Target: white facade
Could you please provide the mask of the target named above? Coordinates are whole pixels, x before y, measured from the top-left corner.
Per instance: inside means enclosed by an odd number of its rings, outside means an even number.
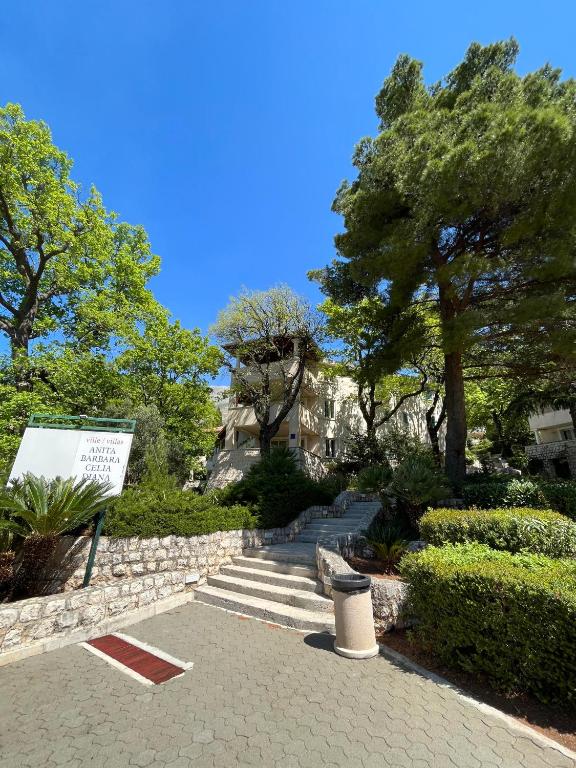
[[[542,472],[550,477],[571,478],[576,477],[576,427],[571,418],[569,411],[565,409],[556,410],[550,407],[546,407],[529,417],[529,426],[534,435],[536,445],[526,446],[526,452],[532,465],[533,471]]]
[[[530,429],[534,434],[536,444],[544,444],[554,442],[566,441],[575,439],[575,431],[569,411],[566,409],[556,410],[551,407],[546,407],[529,417],[529,425]]]
[[[347,377],[330,377],[322,372],[318,363],[310,361],[307,365],[302,386],[294,405],[272,441],[273,445],[282,445],[297,451],[303,464],[314,474],[321,474],[326,464],[342,456],[345,444],[351,433],[364,430],[364,421],[358,405],[356,384]],[[224,416],[220,442],[216,454],[209,463],[212,474],[209,481],[210,486],[219,487],[240,479],[246,470],[259,459],[259,425],[252,407],[241,403],[235,396],[231,396]],[[388,424],[402,428],[424,441],[428,440],[425,417],[425,412],[429,405],[423,396],[408,399]],[[272,419],[280,405],[272,408]]]

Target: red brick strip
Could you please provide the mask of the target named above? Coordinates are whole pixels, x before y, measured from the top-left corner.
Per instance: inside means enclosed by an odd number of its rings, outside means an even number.
[[[184,669],[161,658],[114,635],[107,635],[87,641],[89,645],[155,684],[160,684],[184,673]]]

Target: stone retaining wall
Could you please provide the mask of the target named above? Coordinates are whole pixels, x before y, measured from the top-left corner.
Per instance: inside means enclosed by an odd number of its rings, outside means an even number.
[[[327,536],[318,541],[316,552],[317,556],[318,578],[322,581],[325,595],[332,596],[331,576],[337,574],[356,573],[344,558],[357,554],[363,547],[363,538],[360,531],[368,527],[375,515],[372,511],[356,524],[356,531],[346,534]],[[407,625],[403,618],[403,613],[407,603],[408,589],[404,582],[392,579],[371,577],[371,594],[375,626],[377,631],[387,631],[395,627],[402,627]]]
[[[107,633],[193,599],[192,585],[186,585],[186,572],[178,571],[151,575],[120,581],[112,585],[97,585],[78,591],[28,599],[0,605],[0,665],[31,655]]]
[[[316,518],[342,516],[353,501],[362,498],[362,494],[347,491],[340,493],[331,506],[314,506],[305,510],[293,521],[284,528],[224,531],[193,537],[174,536],[147,538],[130,537],[124,538],[101,537],[97,550],[91,584],[108,584],[120,579],[179,570],[199,572],[201,581],[218,571],[221,565],[228,564],[234,556],[241,555],[244,549],[293,541],[311,519]],[[78,538],[64,537],[54,559],[58,566],[53,568],[51,581],[46,590],[52,592],[77,589],[82,583],[92,538],[83,536]]]
[[[576,478],[576,440],[569,440],[567,441],[562,441],[526,446],[525,451],[529,459],[539,459],[543,464],[543,472],[550,478],[554,479],[557,475],[554,461],[559,459],[567,462],[572,477]]]

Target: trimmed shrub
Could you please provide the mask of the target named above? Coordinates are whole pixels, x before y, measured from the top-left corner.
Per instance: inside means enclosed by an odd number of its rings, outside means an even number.
[[[554,557],[571,557],[576,555],[576,524],[560,514],[549,510],[539,510],[531,508],[505,508],[486,510],[472,509],[468,510],[448,509],[441,508],[428,511],[419,522],[422,538],[433,545],[452,544],[476,542],[487,545],[494,549],[512,552],[528,551]]]
[[[401,561],[400,570],[409,583],[410,608],[419,621],[416,631],[419,641],[448,665],[484,675],[498,688],[510,693],[529,692],[544,702],[557,702],[576,708],[576,560],[554,560],[541,555],[499,552],[479,543],[428,548],[417,554],[408,554]]]
[[[463,487],[462,496],[467,506],[474,506],[484,508],[517,507],[525,507],[542,508],[547,506],[545,497],[537,481],[531,479],[509,478],[503,479],[492,479],[481,482],[466,482]]]
[[[257,523],[249,508],[241,505],[225,506],[219,503],[215,497],[209,495],[201,496],[193,492],[174,489],[141,487],[127,489],[112,502],[105,519],[104,534],[108,536],[117,537],[137,536],[142,538],[161,537],[169,535],[188,536],[204,535],[218,531],[223,531],[257,527]]]
[[[560,512],[576,521],[576,482],[568,480],[541,480],[533,478],[513,478],[503,475],[496,475],[486,479],[481,477],[467,480],[463,486],[462,495],[466,505],[484,508],[517,507],[550,508]]]
[[[244,504],[249,506],[257,519],[259,527],[267,528],[282,527],[289,523],[302,511],[311,506],[318,505],[330,505],[339,491],[339,481],[329,477],[319,481],[314,481],[299,468],[292,452],[284,448],[273,448],[269,455],[251,467],[242,480],[225,488],[217,496],[226,504]]]
[[[554,480],[556,481],[546,481],[542,482],[540,487],[549,506],[576,521],[576,482],[568,480],[566,481]]]

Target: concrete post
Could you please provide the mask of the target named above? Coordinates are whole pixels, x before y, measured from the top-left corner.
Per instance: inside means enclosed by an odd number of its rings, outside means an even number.
[[[347,658],[358,659],[370,658],[379,654],[379,648],[376,642],[370,586],[371,582],[370,577],[354,573],[332,576],[336,631],[334,646],[336,653]]]

